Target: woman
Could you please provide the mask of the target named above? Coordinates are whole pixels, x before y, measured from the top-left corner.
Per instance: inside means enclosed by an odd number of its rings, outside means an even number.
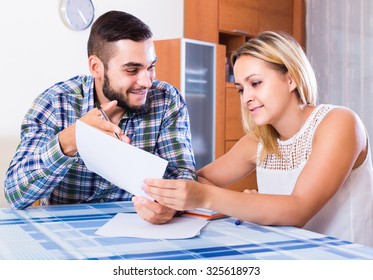
[[[317,91],[315,75],[307,58],[300,45],[291,36],[274,32],[265,32],[251,39],[243,46],[233,53],[231,60],[234,69],[235,85],[241,98],[243,123],[247,133],[228,153],[200,170],[198,182],[177,180],[146,179],[144,188],[148,194],[160,203],[178,210],[197,208],[208,208],[243,220],[265,225],[287,225],[301,227],[317,232],[368,245],[373,246],[373,175],[368,136],[363,124],[357,115],[347,108],[330,105],[316,105]],[[257,173],[258,191],[236,192],[224,188],[248,174],[255,169]],[[140,209],[143,199],[135,198],[135,206]]]

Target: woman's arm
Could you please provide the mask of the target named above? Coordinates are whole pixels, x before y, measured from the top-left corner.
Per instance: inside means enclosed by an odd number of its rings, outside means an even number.
[[[199,182],[217,186],[224,188],[238,181],[246,176],[256,168],[256,157],[258,142],[252,137],[248,135],[245,135],[225,154],[201,169],[197,171],[198,179]]]
[[[244,220],[267,225],[289,225],[302,227],[312,217],[319,211],[336,192],[343,183],[354,166],[358,165],[366,157],[366,137],[365,130],[361,122],[355,114],[349,110],[337,109],[329,113],[318,127],[315,133],[311,155],[296,183],[293,193],[289,195],[276,195],[236,192],[209,185],[196,182],[157,180],[146,180],[145,190],[159,202],[175,209],[182,210],[200,207],[207,208]],[[224,161],[212,164],[201,171],[202,175],[206,176],[209,181],[221,186],[228,184],[234,176],[225,179],[226,174],[232,174],[232,168],[240,170],[240,164],[235,164],[235,158],[242,158],[240,153],[232,153]],[[229,163],[234,166],[224,166]],[[236,174],[241,174],[239,170]]]

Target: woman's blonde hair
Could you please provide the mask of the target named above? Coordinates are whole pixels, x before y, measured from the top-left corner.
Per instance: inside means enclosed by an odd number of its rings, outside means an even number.
[[[270,31],[266,31],[261,33],[257,36],[249,39],[245,44],[232,53],[231,60],[232,66],[242,56],[248,55],[262,60],[266,62],[270,68],[280,72],[284,74],[289,73],[297,85],[296,92],[301,102],[308,105],[316,105],[317,97],[317,84],[314,72],[302,48],[294,38],[284,33]],[[263,149],[259,159],[263,160],[271,153],[278,155],[278,146],[277,139],[279,135],[272,125],[256,126],[247,108],[241,107],[243,125],[246,132],[258,138],[263,143]]]

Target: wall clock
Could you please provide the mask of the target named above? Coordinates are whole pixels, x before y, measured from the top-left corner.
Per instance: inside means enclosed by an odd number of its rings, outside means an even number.
[[[66,26],[75,31],[79,31],[87,29],[92,23],[95,15],[95,9],[94,4],[92,0],[61,0],[61,15],[64,22]]]

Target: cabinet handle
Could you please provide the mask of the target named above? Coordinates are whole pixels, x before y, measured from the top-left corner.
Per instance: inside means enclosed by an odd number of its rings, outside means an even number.
[[[245,35],[248,35],[248,32],[244,31],[245,30],[234,29],[233,32],[238,33]]]

